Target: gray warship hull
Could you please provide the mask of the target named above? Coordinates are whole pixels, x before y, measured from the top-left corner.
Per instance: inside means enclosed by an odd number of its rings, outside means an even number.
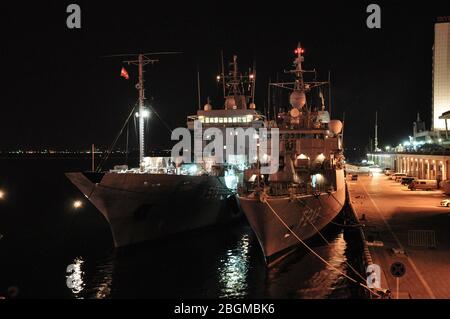
[[[65,174],[70,180],[89,200],[103,215],[110,225],[115,247],[121,247],[149,240],[153,240],[188,231],[229,222],[242,216],[240,208],[235,195],[226,186],[222,177],[208,176],[193,176],[141,173],[87,173],[77,172]]]
[[[291,196],[270,196],[266,198],[267,203],[261,201],[258,196],[239,196],[240,205],[257,237],[265,257],[267,264],[270,264],[290,251],[302,243],[291,233],[293,232],[302,240],[307,240],[316,234],[331,222],[341,211],[345,202],[346,196],[344,174],[343,169],[336,169],[336,190],[332,192],[326,193]],[[274,211],[283,221],[289,228],[284,225],[275,214]]]

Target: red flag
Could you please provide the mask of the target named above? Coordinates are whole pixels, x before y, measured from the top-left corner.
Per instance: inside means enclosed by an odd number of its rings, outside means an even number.
[[[125,68],[123,66],[121,70],[120,76],[125,78],[127,80],[129,79],[129,75]]]

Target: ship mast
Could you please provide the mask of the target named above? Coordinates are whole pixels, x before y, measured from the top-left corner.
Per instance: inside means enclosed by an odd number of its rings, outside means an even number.
[[[374,151],[377,152],[379,151],[378,144],[378,119],[377,110],[375,113],[375,130],[374,147]]]
[[[294,62],[295,68],[294,72],[296,77],[294,89],[294,91],[299,91],[304,93],[305,92],[305,88],[303,76],[303,72],[301,63],[302,63],[304,59],[302,55],[304,51],[301,47],[300,43],[299,43],[295,52],[297,55],[297,57]]]
[[[139,147],[139,163],[142,163],[144,155],[145,145],[144,124],[144,109],[145,93],[143,72],[143,55],[139,53],[139,81],[138,85],[139,95]]]
[[[129,65],[134,65],[138,66],[138,83],[136,84],[136,88],[138,91],[138,111],[135,115],[139,117],[139,163],[142,170],[142,162],[144,157],[145,149],[145,120],[149,115],[149,111],[145,107],[145,93],[144,82],[145,84],[144,75],[144,66],[148,64],[154,64],[160,60],[155,59],[151,59],[147,56],[154,55],[164,55],[179,54],[183,52],[148,52],[150,53],[126,54],[115,54],[103,56],[103,58],[128,57],[132,57],[135,59],[129,60],[125,60],[121,62],[125,63]]]
[[[144,66],[150,63],[152,64],[159,61],[158,60],[152,59],[147,58],[144,54],[138,54],[138,60],[132,60],[122,61],[125,63],[136,65],[138,66],[138,83],[135,85],[139,93],[138,105],[139,131],[139,163],[141,164],[143,160],[145,151],[145,117],[146,112],[145,107],[145,99],[146,101],[144,82],[145,84],[144,75]]]
[[[233,59],[229,66],[230,68],[228,73],[226,76],[225,73],[223,63],[223,53],[221,53],[222,61],[222,73],[217,76],[217,80],[220,84],[221,81],[223,86],[223,91],[225,102],[225,109],[232,108],[247,109],[247,99],[250,99],[254,105],[255,83],[255,68],[247,75],[242,75],[239,71],[237,59],[238,59],[237,55],[233,55]],[[248,82],[250,86],[248,90],[244,88],[244,83],[246,83]]]

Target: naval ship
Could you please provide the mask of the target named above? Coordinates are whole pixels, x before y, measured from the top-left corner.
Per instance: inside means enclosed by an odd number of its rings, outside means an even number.
[[[140,164],[138,168],[129,168],[124,164],[107,171],[65,173],[70,180],[104,216],[110,226],[115,247],[122,247],[148,240],[161,238],[179,233],[228,222],[243,215],[237,202],[236,191],[239,177],[243,179],[243,171],[247,164],[235,158],[231,162],[215,163],[213,158],[204,158],[201,163],[180,163],[178,158],[144,157],[145,131],[145,117],[141,115],[146,113],[143,71],[143,67],[149,59],[141,53],[135,62],[139,67],[139,82],[137,86],[139,93],[138,113],[139,127]],[[243,74],[238,70],[237,59],[235,55],[230,65],[230,72],[225,74],[222,62],[222,72],[217,78],[218,83],[222,84],[225,101],[224,109],[213,109],[209,102],[198,113],[187,118],[188,129],[194,129],[195,120],[203,125],[203,131],[212,126],[223,130],[229,127],[262,127],[266,118],[256,110],[254,99],[255,73]]]
[[[267,265],[272,265],[307,239],[313,236],[333,220],[342,209],[345,201],[344,159],[342,148],[342,133],[343,123],[338,120],[330,120],[329,112],[325,110],[324,99],[321,88],[329,82],[305,82],[304,72],[316,72],[302,70],[303,54],[304,50],[299,45],[296,50],[295,69],[287,72],[295,76],[295,82],[271,83],[272,86],[290,90],[290,106],[288,112],[280,112],[268,126],[279,129],[279,168],[276,173],[262,176],[260,172],[261,162],[245,171],[244,183],[240,189],[238,197],[241,207],[260,243]],[[311,105],[307,105],[307,94],[318,92],[322,106],[315,108]]]

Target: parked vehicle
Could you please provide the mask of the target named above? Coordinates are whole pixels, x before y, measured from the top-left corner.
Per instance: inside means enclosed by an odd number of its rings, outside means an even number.
[[[417,180],[415,179],[417,178],[408,176],[406,177],[402,177],[400,183],[403,185],[407,185],[411,184],[414,180]]]
[[[437,189],[437,181],[435,180],[415,180],[409,184],[408,188],[413,191],[414,190],[430,190]]]
[[[392,172],[393,172],[391,168],[386,168],[384,169],[384,173],[386,176],[390,176]]]
[[[357,181],[358,179],[358,175],[357,174],[353,174],[351,180],[353,181]]]
[[[450,195],[450,180],[443,180],[445,181],[441,181],[440,186],[442,189],[444,193],[444,194],[449,195]]]
[[[443,200],[442,200],[440,204],[441,206],[446,207],[450,207],[450,199],[448,198]]]
[[[391,180],[396,180],[398,176],[399,177],[405,177],[407,176],[406,173],[393,173],[395,174],[391,174],[390,177]]]

